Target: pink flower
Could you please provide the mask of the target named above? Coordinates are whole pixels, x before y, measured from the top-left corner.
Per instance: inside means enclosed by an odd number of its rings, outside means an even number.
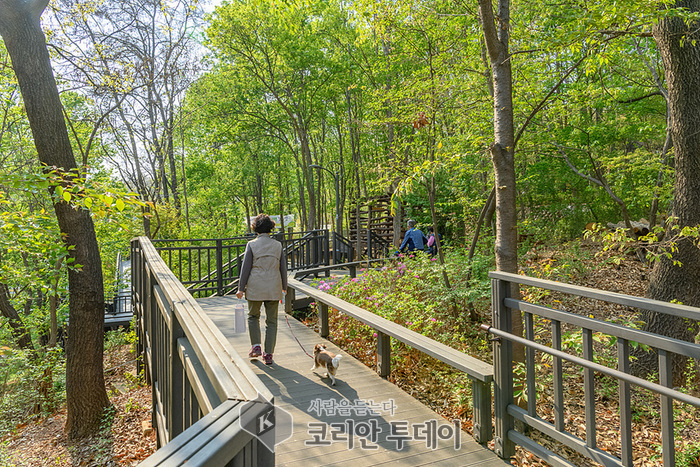
[[[375,337],[377,337],[377,333],[375,333],[377,332],[373,333],[373,337],[377,338]]]

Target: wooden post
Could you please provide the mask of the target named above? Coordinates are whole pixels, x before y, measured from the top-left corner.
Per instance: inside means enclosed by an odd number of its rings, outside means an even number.
[[[328,305],[324,304],[325,303],[320,303],[319,313],[320,329],[320,336],[326,339],[329,335],[329,322]]]
[[[377,371],[380,376],[385,379],[390,375],[391,369],[391,340],[389,336],[381,332],[377,331]]]
[[[287,287],[287,293],[285,299],[285,312],[288,316],[292,314],[295,297],[295,289],[291,287]]]
[[[508,414],[507,409],[514,402],[513,387],[513,354],[512,343],[506,339],[494,340],[493,348],[494,360],[494,373],[495,385],[494,389],[495,437],[495,452],[500,458],[508,459],[515,454],[515,445],[508,437],[508,432],[514,429],[514,418]],[[512,332],[512,325],[511,312],[504,304],[504,300],[510,296],[510,282],[492,279],[492,296],[493,326],[502,331]]]
[[[620,424],[621,438],[621,458],[623,466],[628,467],[633,465],[632,417],[631,408],[631,384],[622,380],[618,380],[619,387],[618,391],[619,397]],[[618,367],[619,371],[626,373],[630,373],[630,360],[629,343],[626,339],[618,338],[617,343]]]
[[[173,439],[186,429],[183,404],[184,402],[184,391],[185,373],[183,363],[180,358],[180,354],[178,348],[178,339],[185,336],[184,332],[177,318],[176,310],[171,310],[171,320],[172,326],[170,330],[169,354],[168,383],[170,386],[170,395],[172,399],[169,404],[170,409],[168,416],[169,431],[170,439]]]
[[[670,466],[675,465],[674,430],[674,422],[673,399],[667,396],[660,395],[660,404],[661,408],[660,413],[662,433],[662,460],[664,466]],[[659,384],[672,389],[672,371],[671,358],[668,351],[661,349],[657,349],[658,353],[659,371]]]
[[[491,384],[474,379],[472,380],[473,406],[473,436],[476,441],[481,444],[485,444],[492,439],[491,399]]]
[[[137,335],[136,352],[137,359],[136,363],[137,367],[137,374],[144,374],[147,382],[150,378],[144,370],[143,372],[145,357],[144,351],[145,349],[144,344],[145,340],[143,335],[142,308],[141,300],[143,296],[143,266],[141,262],[142,255],[140,253],[139,244],[139,240],[136,238],[131,240],[131,253],[130,257],[132,266],[131,281],[132,311],[134,315],[137,328],[136,331]]]

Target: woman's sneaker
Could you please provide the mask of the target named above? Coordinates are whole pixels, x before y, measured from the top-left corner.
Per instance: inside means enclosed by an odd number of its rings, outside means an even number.
[[[263,362],[267,365],[272,365],[273,363],[273,354],[263,353]]]
[[[250,351],[249,352],[249,358],[256,358],[261,356],[262,352],[261,345],[257,344],[252,346]]]

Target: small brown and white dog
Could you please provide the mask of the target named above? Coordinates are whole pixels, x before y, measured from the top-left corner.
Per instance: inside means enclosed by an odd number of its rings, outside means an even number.
[[[324,367],[328,372],[324,375],[330,377],[333,386],[335,383],[335,374],[342,356],[340,354],[336,355],[326,350],[326,344],[316,344],[314,348],[314,365],[311,369],[312,372],[319,367]]]

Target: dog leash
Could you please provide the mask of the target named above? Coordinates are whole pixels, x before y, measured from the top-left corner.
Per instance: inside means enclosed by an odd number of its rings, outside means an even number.
[[[307,352],[294,333],[288,320],[288,316],[286,312],[285,314],[285,318],[290,331],[297,342],[306,355],[313,359],[314,357]]]

